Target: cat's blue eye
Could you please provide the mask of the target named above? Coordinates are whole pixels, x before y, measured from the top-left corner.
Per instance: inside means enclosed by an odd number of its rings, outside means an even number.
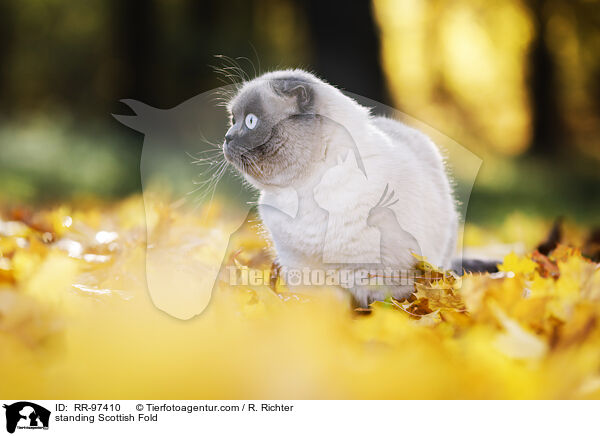
[[[257,116],[251,113],[249,113],[248,115],[247,113],[245,120],[245,124],[248,128],[252,130],[253,129],[256,127],[258,120]]]

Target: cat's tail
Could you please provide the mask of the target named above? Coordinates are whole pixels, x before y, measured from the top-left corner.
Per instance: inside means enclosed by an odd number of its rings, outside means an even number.
[[[462,275],[465,273],[480,273],[489,272],[491,273],[498,272],[498,265],[501,261],[490,260],[472,259],[453,259],[451,268],[457,275]]]

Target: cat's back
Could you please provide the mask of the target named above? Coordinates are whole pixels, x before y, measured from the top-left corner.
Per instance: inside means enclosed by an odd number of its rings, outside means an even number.
[[[390,138],[394,144],[400,144],[412,151],[419,161],[438,171],[445,172],[444,167],[443,158],[438,148],[428,136],[418,130],[407,125],[399,121],[385,117],[379,116],[372,119],[373,124]]]
[[[405,166],[408,161],[411,171],[411,182],[416,189],[412,189],[416,196],[411,203],[414,213],[408,220],[403,223],[406,229],[417,238],[425,254],[438,265],[448,267],[454,249],[458,219],[455,206],[450,179],[441,152],[429,137],[420,131],[395,120],[383,117],[376,117],[372,119],[373,125],[389,138],[393,146],[397,151],[395,161]],[[397,212],[400,217],[404,210],[398,208]]]

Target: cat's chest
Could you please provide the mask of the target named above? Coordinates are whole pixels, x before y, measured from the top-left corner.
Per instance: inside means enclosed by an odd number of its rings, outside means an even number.
[[[328,212],[316,206],[312,207],[305,207],[301,204],[294,215],[289,214],[271,204],[259,204],[259,212],[263,223],[269,232],[272,238],[279,257],[283,260],[308,262],[321,262],[327,230],[328,218]]]

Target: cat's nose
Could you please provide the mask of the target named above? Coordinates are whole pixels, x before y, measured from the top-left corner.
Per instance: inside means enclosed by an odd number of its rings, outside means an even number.
[[[233,140],[233,135],[231,133],[227,133],[225,136],[225,142],[227,143],[231,142],[232,138]]]

